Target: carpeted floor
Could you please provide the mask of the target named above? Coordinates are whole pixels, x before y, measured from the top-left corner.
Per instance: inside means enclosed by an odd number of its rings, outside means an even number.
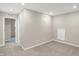
[[[51,42],[50,42],[46,44],[33,48],[25,51],[20,47],[18,46],[14,43],[7,43],[6,46],[2,47],[0,47],[0,55],[3,56],[79,56],[79,48],[67,45],[53,41]]]

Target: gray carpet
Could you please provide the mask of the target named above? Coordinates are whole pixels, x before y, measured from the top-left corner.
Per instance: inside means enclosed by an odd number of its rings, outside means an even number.
[[[6,46],[0,48],[0,55],[3,56],[79,56],[79,48],[67,45],[53,41],[52,42],[39,46],[25,51],[20,47],[18,46],[14,43],[7,43]]]

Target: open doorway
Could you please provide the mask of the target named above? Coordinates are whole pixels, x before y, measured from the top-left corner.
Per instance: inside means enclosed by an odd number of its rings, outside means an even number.
[[[15,34],[15,19],[7,18],[5,18],[5,26],[4,24],[5,28],[5,43],[16,43]]]

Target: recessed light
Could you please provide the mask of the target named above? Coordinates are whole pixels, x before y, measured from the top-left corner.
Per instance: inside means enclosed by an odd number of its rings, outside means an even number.
[[[77,8],[77,6],[73,6],[73,8]]]
[[[53,15],[53,12],[49,12],[49,15]]]
[[[10,11],[13,11],[13,9],[10,9]]]
[[[22,3],[23,7],[25,4],[26,3]]]

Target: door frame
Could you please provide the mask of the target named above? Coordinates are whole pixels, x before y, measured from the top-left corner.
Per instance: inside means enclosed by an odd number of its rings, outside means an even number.
[[[3,20],[3,44],[5,47],[5,22],[6,18],[13,19],[15,20],[15,43],[17,43],[16,34],[16,21],[17,19],[16,18],[4,17]]]

